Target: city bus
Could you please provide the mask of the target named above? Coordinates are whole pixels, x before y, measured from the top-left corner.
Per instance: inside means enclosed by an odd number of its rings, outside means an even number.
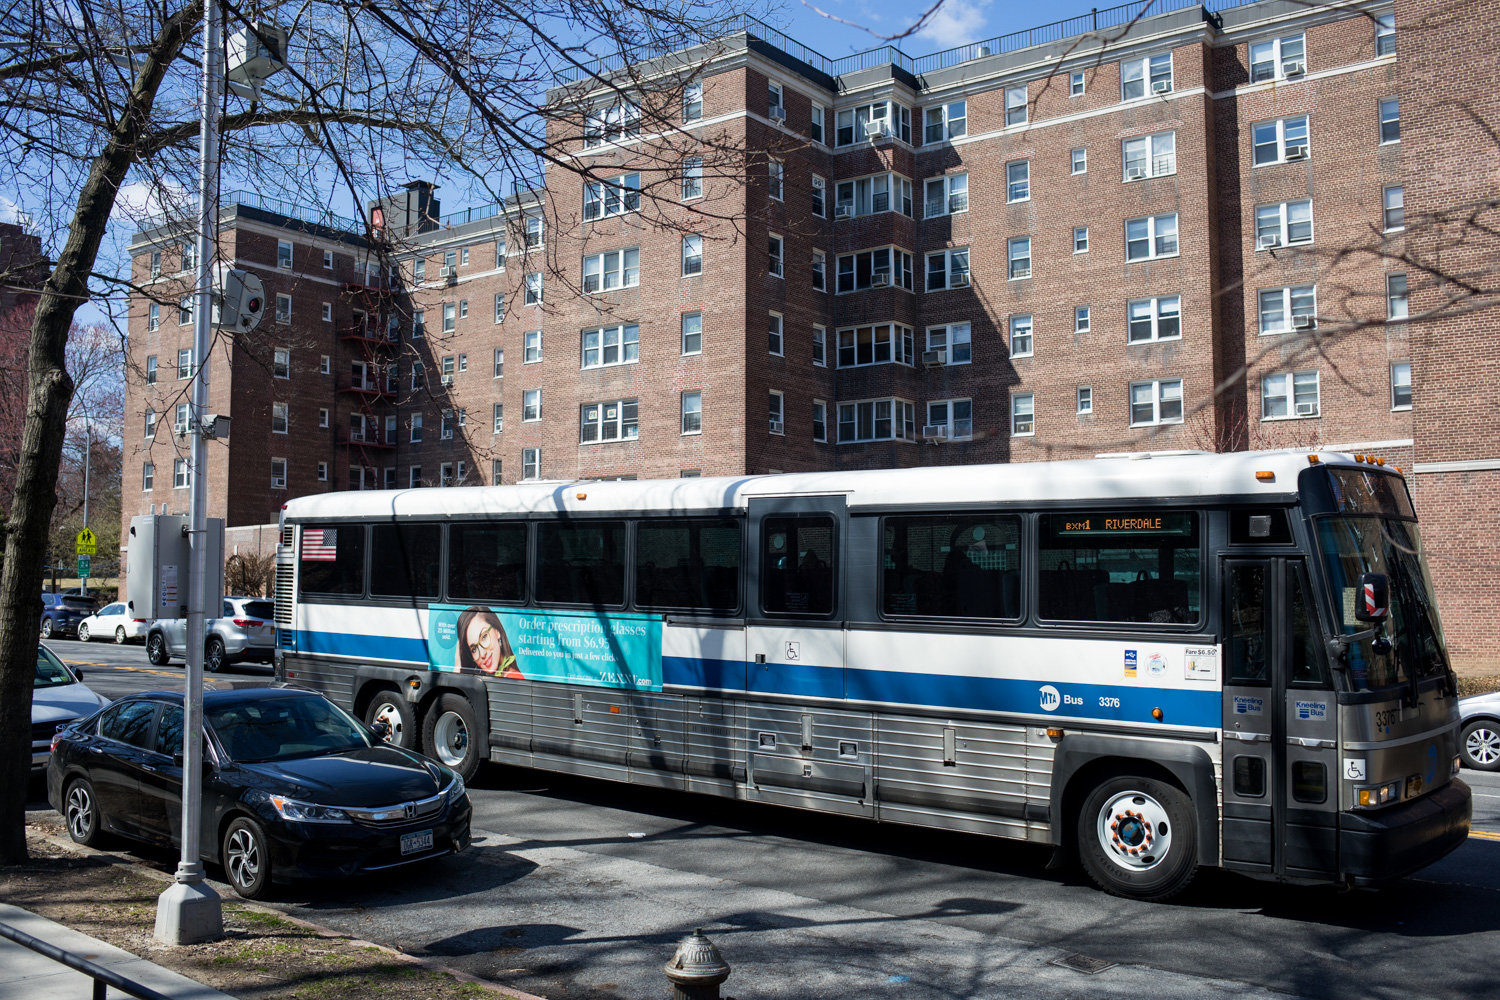
[[[356,715],[470,776],[483,761],[1045,845],[1073,854],[1102,890],[1149,901],[1173,897],[1206,865],[1282,882],[1372,885],[1415,871],[1454,850],[1468,835],[1471,793],[1458,777],[1456,694],[1412,502],[1400,471],[1368,455],[1271,453],[1142,454],[1042,463],[621,482],[596,481],[337,493],[294,499],[284,508],[277,566],[278,678],[322,692]]]

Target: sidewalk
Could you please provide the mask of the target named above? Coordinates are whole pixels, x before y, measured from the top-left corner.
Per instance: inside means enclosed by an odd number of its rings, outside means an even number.
[[[227,995],[108,944],[9,904],[0,903],[0,921],[32,936],[103,966],[124,977],[179,1000],[233,1000]],[[84,1000],[92,995],[93,979],[7,939],[0,938],[0,1000],[46,1000],[72,998]],[[129,996],[110,988],[106,994],[110,999]]]

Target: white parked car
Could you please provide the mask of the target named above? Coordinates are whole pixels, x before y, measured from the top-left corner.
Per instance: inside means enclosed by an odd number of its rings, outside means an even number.
[[[1478,770],[1493,771],[1500,770],[1500,691],[1461,699],[1459,703],[1461,735],[1460,742],[1460,752],[1464,765]]]
[[[116,602],[83,619],[78,626],[78,638],[82,641],[110,639],[118,644],[143,640],[149,623],[147,619],[131,617],[126,602]]]
[[[69,668],[47,647],[39,645],[35,670],[32,700],[32,753],[31,770],[34,775],[45,769],[51,754],[51,741],[58,728],[65,724],[90,715],[109,704],[109,700],[97,694],[81,682],[81,672]]]

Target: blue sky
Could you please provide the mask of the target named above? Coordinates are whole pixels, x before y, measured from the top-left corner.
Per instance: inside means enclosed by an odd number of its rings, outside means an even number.
[[[887,44],[886,38],[905,33],[936,0],[784,0],[780,15],[767,20],[807,46],[833,58]],[[1003,0],[947,0],[916,34],[892,43],[914,57],[1088,13],[1091,8],[1112,6],[1121,0],[1073,0],[1041,5]]]

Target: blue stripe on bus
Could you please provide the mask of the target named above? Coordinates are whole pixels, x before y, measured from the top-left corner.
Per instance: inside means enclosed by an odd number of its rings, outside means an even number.
[[[428,665],[427,645],[424,639],[318,631],[300,630],[296,632],[297,651],[304,653],[317,653],[374,659],[411,661],[425,669]]]
[[[673,685],[742,691],[746,684],[746,663],[742,660],[730,660],[663,656],[663,685]]]

